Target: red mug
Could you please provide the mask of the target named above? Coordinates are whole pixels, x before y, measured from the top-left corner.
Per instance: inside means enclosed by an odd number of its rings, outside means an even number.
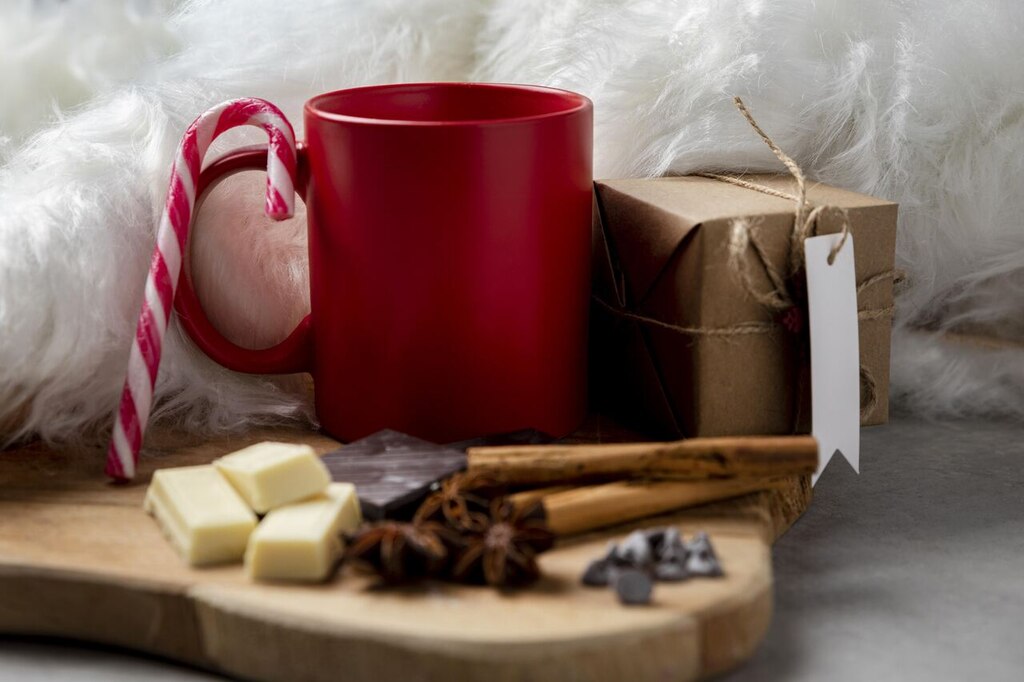
[[[233,370],[252,373],[312,373],[317,414],[325,431],[346,442],[387,427],[440,443],[531,427],[558,437],[578,427],[586,412],[586,341],[589,298],[592,182],[592,103],[581,94],[549,88],[500,84],[431,83],[363,87],[322,94],[307,101],[304,110],[306,142],[298,147],[298,192],[307,205],[311,312],[284,341],[268,349],[250,350],[230,342],[209,322],[185,274],[175,304],[182,325],[197,345],[215,361]],[[196,190],[200,197],[233,172],[266,169],[267,148],[243,149],[220,158],[203,170]]]

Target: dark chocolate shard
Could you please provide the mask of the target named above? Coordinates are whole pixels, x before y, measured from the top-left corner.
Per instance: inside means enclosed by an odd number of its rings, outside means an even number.
[[[686,567],[688,553],[680,531],[675,527],[670,526],[661,528],[646,530],[645,535],[650,543],[656,562],[652,568],[653,575],[656,580],[670,582],[678,582],[686,579],[691,576]]]
[[[585,570],[581,579],[582,584],[591,587],[606,587],[609,583],[613,568],[611,562],[606,559],[598,559],[590,562]]]
[[[408,518],[437,482],[466,468],[467,460],[464,452],[390,430],[384,430],[324,455],[322,459],[334,481],[354,483],[364,518],[369,521]]]
[[[618,545],[613,542],[609,542],[604,556],[589,563],[581,579],[583,584],[589,586],[608,586],[612,582],[615,573],[619,568],[628,567],[628,562],[623,561],[619,555]]]
[[[709,577],[720,577],[724,574],[709,538],[705,532],[700,532],[695,535],[693,539],[686,543],[687,556],[685,566],[690,575]]]
[[[657,556],[665,541],[666,534],[670,528],[668,527],[658,527],[660,528],[645,529],[643,532],[647,538],[648,542],[655,554]]]
[[[681,563],[685,562],[687,554],[687,550],[681,534],[677,528],[672,527],[668,527],[663,530],[662,541],[655,547],[655,554],[656,558],[659,562],[666,561],[675,561]]]
[[[650,603],[653,586],[653,580],[647,572],[637,569],[624,569],[616,572],[614,579],[614,588],[621,603],[628,605],[641,605]]]
[[[460,450],[464,450],[474,447],[486,447],[512,445],[537,445],[550,443],[556,440],[551,436],[535,429],[524,429],[519,431],[488,435],[447,444],[447,447]]]
[[[683,562],[674,561],[661,561],[654,566],[654,576],[658,581],[673,582],[677,582],[685,580],[691,576]]]
[[[651,545],[646,534],[639,530],[631,533],[619,544],[616,554],[620,561],[640,570],[647,567],[652,563],[654,558]]]

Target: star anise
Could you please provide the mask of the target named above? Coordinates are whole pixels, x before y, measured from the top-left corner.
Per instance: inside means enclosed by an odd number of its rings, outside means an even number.
[[[496,587],[529,583],[540,577],[540,571],[535,558],[538,554],[551,548],[554,542],[554,536],[545,522],[542,507],[535,505],[522,509],[517,508],[504,497],[493,500],[482,531],[462,534],[460,538],[460,546],[451,571],[453,578],[469,582],[483,582]]]
[[[377,573],[387,582],[401,582],[411,579],[436,575],[442,571],[446,565],[449,554],[444,538],[452,535],[450,531],[439,524],[430,522],[417,524],[387,521],[365,526],[349,538],[344,557]]]
[[[473,480],[467,474],[456,474],[445,480],[438,489],[425,499],[414,516],[413,523],[434,522],[444,524],[459,532],[483,532],[486,527],[486,515],[489,509],[489,499],[469,491]]]

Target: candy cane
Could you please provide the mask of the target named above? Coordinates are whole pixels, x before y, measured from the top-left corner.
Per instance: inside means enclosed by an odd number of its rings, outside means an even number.
[[[159,226],[135,337],[130,353],[127,374],[108,451],[105,472],[114,479],[125,480],[133,478],[140,448],[150,412],[164,337],[169,321],[195,202],[195,192],[203,159],[212,141],[228,129],[244,125],[261,126],[269,136],[266,201],[265,211],[272,219],[281,220],[293,216],[296,152],[293,128],[277,107],[261,99],[244,98],[226,102],[211,109],[195,120],[182,138],[172,169],[164,212]]]

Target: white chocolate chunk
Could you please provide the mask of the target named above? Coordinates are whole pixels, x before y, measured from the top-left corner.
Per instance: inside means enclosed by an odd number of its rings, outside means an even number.
[[[264,442],[243,449],[215,460],[214,464],[254,511],[261,514],[280,506],[305,499],[323,492],[331,480],[329,472],[311,447],[307,445],[271,442]]]
[[[154,473],[144,501],[144,509],[154,517],[173,546],[189,564],[195,566],[238,561],[242,559],[250,535],[256,525],[256,518],[250,508],[212,465],[161,469]]]
[[[251,536],[245,556],[245,566],[250,577],[261,580],[321,581],[329,577],[343,549],[341,533],[354,531],[361,523],[361,512],[354,486],[350,483],[331,483],[324,494],[309,500],[275,509],[266,515]]]

